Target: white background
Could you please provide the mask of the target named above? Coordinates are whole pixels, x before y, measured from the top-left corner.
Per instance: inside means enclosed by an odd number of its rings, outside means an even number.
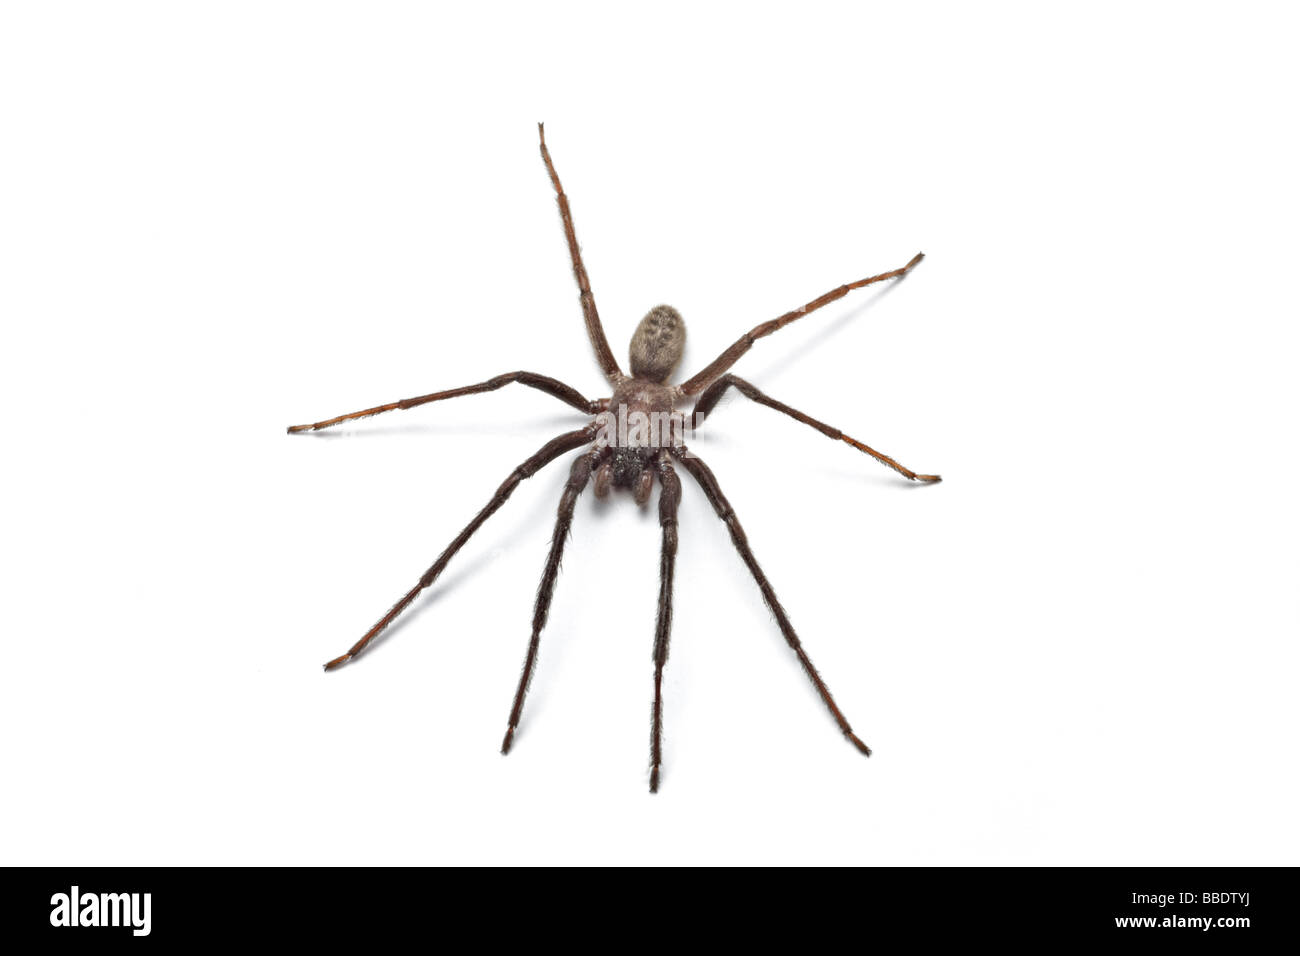
[[[1297,505],[1295,23],[1285,5],[1094,4],[1072,15],[1042,4],[482,5],[263,3],[7,4],[0,18],[0,382],[4,411],[0,861],[15,864],[413,863],[1296,864]],[[713,467],[814,660],[874,756],[863,760],[837,733],[696,486],[685,482],[662,793],[646,794],[658,523],[625,497],[582,500],[515,753],[498,755],[565,465],[527,481],[384,640],[339,673],[321,672],[404,592],[517,463],[581,417],[521,386],[307,436],[285,436],[286,426],[523,367],[601,395],[534,129],[543,118],[616,353],[648,307],[669,301],[687,317],[689,374],[745,330],[840,283],[928,257],[895,289],[860,292],[758,344],[736,370],[768,392],[945,481],[916,487],[849,448],[735,396],[693,443]]]

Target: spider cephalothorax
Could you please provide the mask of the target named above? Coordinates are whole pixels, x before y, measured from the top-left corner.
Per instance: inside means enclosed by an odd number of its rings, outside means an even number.
[[[535,605],[532,632],[501,752],[509,753],[534,668],[578,496],[590,482],[597,497],[605,498],[611,488],[629,488],[639,505],[648,502],[657,478],[660,486],[659,513],[662,534],[659,602],[654,644],[654,697],[652,713],[650,789],[657,792],[662,764],[662,672],[668,656],[680,486],[675,464],[690,473],[727,527],[735,547],[754,578],[781,631],[843,734],[865,755],[871,752],[854,732],[812,664],[751,549],[743,529],[711,470],[685,447],[683,436],[688,418],[677,406],[695,398],[688,422],[698,428],[729,386],[760,403],[868,454],[912,480],[937,483],[939,476],[916,473],[829,425],[769,397],[727,370],[760,339],[863,286],[905,276],[923,257],[918,253],[903,267],[838,287],[800,307],[753,328],[696,375],[677,385],[667,384],[684,351],[686,325],[677,310],[663,304],[650,310],[637,326],[629,350],[631,376],[623,373],[608,345],[581,256],[568,203],[539,127],[540,150],[556,194],[589,338],[613,395],[595,402],[558,380],[530,372],[508,372],[487,381],[369,408],[311,424],[289,427],[291,433],[318,430],[350,420],[465,395],[491,391],[515,382],[540,390],[595,418],[586,425],[551,440],[512,472],[490,500],[408,591],[348,652],[324,665],[328,671],[354,658],[441,574],[454,555],[525,479],[564,454],[583,449],[571,466]]]
[[[615,386],[608,408],[597,417],[601,427],[598,444],[609,449],[596,470],[595,493],[602,498],[610,486],[632,488],[637,504],[646,504],[652,491],[654,467],[662,450],[681,448],[685,424],[685,416],[674,408],[680,398],[676,389],[646,376],[638,375],[631,378],[623,377]],[[642,323],[632,341],[632,354],[636,356],[639,342],[658,349],[658,360],[667,361],[666,350],[675,347],[679,357],[685,329],[678,316],[674,331],[667,333],[674,339],[664,345],[664,332],[643,333],[653,312]]]

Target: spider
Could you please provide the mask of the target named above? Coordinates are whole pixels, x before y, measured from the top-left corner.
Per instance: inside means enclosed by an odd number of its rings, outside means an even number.
[[[504,480],[493,496],[400,600],[344,654],[323,665],[328,672],[354,659],[436,579],[466,542],[507,500],[520,483],[568,452],[583,449],[573,461],[560,502],[550,548],[535,601],[532,632],[500,752],[508,755],[522,714],[578,497],[589,483],[598,499],[607,497],[612,487],[629,490],[638,505],[646,506],[658,477],[661,536],[660,588],[653,649],[654,697],[651,714],[650,792],[658,792],[661,777],[663,709],[662,676],[669,652],[680,483],[675,466],[680,465],[696,481],[728,532],[785,638],[843,734],[864,756],[872,752],[854,732],[812,663],[753,552],[741,524],[709,467],[681,439],[689,421],[677,407],[695,397],[689,427],[701,425],[729,388],[861,451],[913,481],[939,482],[939,475],[920,474],[834,428],[770,397],[728,370],[760,339],[862,287],[906,276],[924,257],[919,253],[901,268],[842,285],[785,314],[752,328],[696,375],[675,386],[668,381],[684,352],[685,324],[677,310],[664,304],[651,309],[638,324],[630,344],[630,375],[623,372],[606,339],[581,255],[568,200],[546,145],[543,123],[538,125],[540,153],[555,192],[588,335],[598,363],[614,394],[609,398],[591,401],[572,387],[550,377],[526,371],[508,372],[483,382],[389,403],[309,424],[290,426],[289,433],[309,432],[398,409],[407,409],[447,399],[492,391],[515,382],[536,389],[596,418],[591,423],[550,440]]]

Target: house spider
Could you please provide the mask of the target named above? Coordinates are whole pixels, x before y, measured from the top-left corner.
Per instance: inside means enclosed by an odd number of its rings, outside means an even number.
[[[585,426],[552,439],[511,473],[487,503],[401,599],[344,654],[323,665],[328,672],[352,660],[438,578],[452,558],[522,482],[564,454],[588,446],[573,462],[559,506],[551,545],[536,598],[531,637],[502,745],[503,755],[510,751],[533,673],[577,499],[589,482],[598,498],[606,498],[611,488],[628,488],[639,506],[648,503],[656,475],[660,483],[659,514],[662,533],[659,598],[654,643],[654,699],[651,718],[650,791],[658,791],[662,759],[662,674],[668,656],[680,484],[674,464],[689,472],[729,531],[733,544],[754,578],[781,631],[845,737],[865,756],[871,751],[853,731],[809,657],[753,553],[737,517],[708,466],[688,450],[681,436],[689,422],[676,406],[696,396],[690,419],[693,428],[703,422],[729,387],[832,438],[847,443],[916,482],[939,482],[938,475],[918,474],[842,432],[768,396],[748,382],[727,372],[758,340],[861,287],[906,276],[924,257],[920,252],[903,267],[837,287],[802,306],[750,330],[701,371],[677,386],[667,382],[683,353],[686,327],[678,311],[666,305],[656,306],[640,322],[630,342],[630,376],[622,371],[607,342],[583,263],[568,202],[539,125],[540,152],[555,191],[589,339],[613,393],[610,398],[592,401],[556,379],[525,371],[505,373],[487,381],[365,409],[315,423],[288,427],[290,433],[313,431],[376,414],[494,390],[514,382],[540,390],[597,419]]]

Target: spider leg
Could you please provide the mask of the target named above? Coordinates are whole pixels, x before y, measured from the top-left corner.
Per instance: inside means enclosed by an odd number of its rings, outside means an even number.
[[[516,371],[497,376],[484,382],[402,400],[342,415],[315,423],[290,426],[286,431],[293,433],[323,429],[348,421],[371,416],[398,409],[407,409],[446,399],[492,391],[515,382],[540,390],[588,414],[595,414],[603,409],[601,403],[588,400],[573,388],[553,378],[526,371]]]
[[[593,464],[602,452],[584,453],[574,461],[559,505],[551,546],[536,598],[531,637],[518,687],[514,699],[501,749],[502,754],[509,753],[535,667],[540,641],[540,634],[546,623],[566,541],[569,534],[578,497],[590,479]]]
[[[893,459],[846,435],[836,428],[813,418],[764,394],[749,382],[731,374],[727,374],[716,380],[702,393],[693,410],[691,420],[697,428],[712,411],[728,387],[732,386],[755,402],[776,410],[800,422],[816,429],[828,437],[845,442],[897,471],[908,479],[924,482],[940,482],[941,476],[915,473]]]
[[[904,277],[925,257],[919,253],[901,268],[840,286],[800,307],[777,318],[761,324],[746,333],[709,365],[680,386],[681,393],[688,396],[696,394],[724,373],[750,349],[756,340],[769,335],[802,317],[845,296],[851,291],[879,282]]]
[[[564,191],[545,142],[543,123],[538,124],[540,150],[555,191],[573,267],[574,275],[580,290],[580,301],[588,334],[602,372],[612,383],[622,379],[623,374],[610,348],[601,323],[579,247],[567,196]]]
[[[349,651],[325,664],[325,670],[332,670],[353,659],[408,606],[421,591],[431,585],[443,571],[452,558],[487,519],[501,507],[519,484],[536,473],[543,467],[566,452],[571,451],[592,440],[598,427],[593,424],[555,438],[516,468],[497,490],[491,500],[470,522],[439,556],[410,591],[395,604]]]
[[[776,595],[754,556],[737,516],[722,492],[714,475],[701,459],[681,448],[674,452],[681,464],[698,482],[715,511],[726,525],[738,553],[749,569],[788,644],[795,652],[806,673],[845,737],[865,755],[870,756],[871,751],[853,732],[849,723],[834,701],[831,693],[811,662]]]
[[[659,506],[662,535],[659,602],[653,655],[655,664],[654,688],[655,694],[652,712],[650,792],[658,792],[662,752],[662,674],[668,655],[672,615],[672,598],[675,558],[677,547],[677,513],[681,495],[681,486],[668,453],[663,452],[658,463],[661,486]]]

